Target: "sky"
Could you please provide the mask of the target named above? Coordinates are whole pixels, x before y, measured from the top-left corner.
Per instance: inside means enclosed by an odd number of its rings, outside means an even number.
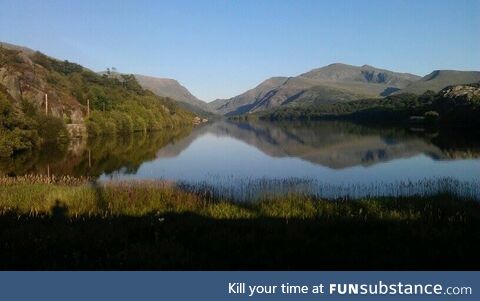
[[[85,0],[79,1],[39,0],[0,0],[0,40],[42,51],[50,56],[75,62],[98,72],[114,66],[119,72],[141,74],[176,79],[200,99],[207,101],[234,96],[254,87],[267,78],[274,76],[294,76],[315,68],[338,62],[360,66],[366,64],[395,71],[425,75],[436,69],[480,70],[480,0],[349,0],[310,0],[185,0],[167,1]]]

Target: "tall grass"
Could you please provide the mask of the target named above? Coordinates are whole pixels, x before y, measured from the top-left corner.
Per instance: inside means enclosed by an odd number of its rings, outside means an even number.
[[[188,212],[211,218],[257,218],[261,217],[290,218],[353,218],[394,219],[398,220],[419,218],[436,215],[439,211],[452,210],[453,218],[462,218],[467,215],[477,214],[480,204],[472,198],[449,193],[452,186],[471,192],[472,185],[459,183],[448,180],[436,182],[405,183],[401,188],[391,187],[394,192],[403,193],[405,189],[427,187],[427,193],[385,197],[360,197],[356,199],[343,197],[327,198],[305,192],[296,192],[295,189],[303,188],[304,182],[285,181],[273,182],[269,181],[249,182],[242,191],[246,201],[241,202],[237,190],[221,191],[208,186],[179,184],[167,181],[148,181],[96,182],[83,178],[26,176],[15,178],[0,178],[0,212],[15,212],[20,215],[34,216],[41,214],[54,214],[56,210],[64,208],[63,214],[70,216],[142,216],[150,214],[184,213]],[[332,195],[343,195],[346,190],[355,191],[363,187],[352,186],[344,187],[324,187],[322,189]],[[375,192],[376,186],[371,186],[370,192]],[[465,208],[474,208],[469,214]],[[262,192],[260,197],[256,194],[261,188]]]
[[[341,184],[337,185],[313,179],[298,178],[276,179],[269,179],[265,178],[259,179],[230,177],[232,178],[217,178],[200,182],[179,182],[178,185],[185,190],[201,194],[207,197],[224,198],[239,201],[254,201],[280,197],[291,194],[307,196],[318,198],[335,199],[341,198],[354,199],[377,197],[406,197],[410,196],[425,197],[441,194],[449,194],[460,198],[480,200],[480,180],[464,181],[449,177],[443,178],[430,178],[417,181],[377,182],[366,184]]]

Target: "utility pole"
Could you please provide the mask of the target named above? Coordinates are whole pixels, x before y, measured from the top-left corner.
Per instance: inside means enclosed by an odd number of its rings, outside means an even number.
[[[48,115],[48,95],[49,94],[45,93],[45,114]]]
[[[87,99],[87,118],[91,117],[90,116],[90,101],[91,100]]]

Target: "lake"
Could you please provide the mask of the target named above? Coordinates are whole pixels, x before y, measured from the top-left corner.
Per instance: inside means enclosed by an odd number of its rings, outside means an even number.
[[[480,142],[479,133],[431,131],[421,129],[375,128],[340,122],[280,123],[219,121],[190,130],[186,129],[170,130],[164,132],[142,133],[121,137],[102,138],[74,141],[68,146],[47,145],[41,151],[26,153],[7,159],[0,159],[0,173],[11,175],[32,174],[43,174],[89,176],[102,181],[113,181],[147,179],[171,180],[193,189],[212,188],[218,193],[235,198],[254,198],[264,194],[293,192],[332,197],[350,196],[430,194],[447,191],[480,199]]]

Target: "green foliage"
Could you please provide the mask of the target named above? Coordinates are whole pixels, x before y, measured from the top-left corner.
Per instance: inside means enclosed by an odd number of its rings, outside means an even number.
[[[38,64],[51,71],[55,71],[62,74],[66,75],[77,72],[81,72],[84,68],[82,66],[75,63],[72,63],[67,60],[61,61],[53,59],[38,51],[36,51],[32,58],[34,62]]]
[[[127,75],[109,72],[102,75],[97,74],[78,65],[67,61],[58,61],[38,52],[32,55],[32,60],[36,63],[47,69],[46,77],[47,81],[59,96],[66,95],[73,97],[84,107],[84,113],[88,102],[90,103],[90,117],[86,122],[88,133],[93,136],[156,130],[178,126],[191,125],[194,115],[176,106],[173,102],[143,89],[136,80],[134,75]]]
[[[35,122],[22,114],[15,111],[12,105],[0,91],[0,157],[6,157],[10,156],[16,152],[24,150],[32,149],[40,143],[40,139],[38,133],[34,128]]]
[[[28,55],[35,64],[22,63],[22,57],[18,58],[19,63],[16,63],[17,57],[21,52],[14,50],[1,50],[0,59],[15,70],[33,75],[35,79],[25,80],[29,85],[34,86],[47,83],[42,89],[54,91],[52,106],[67,105],[56,111],[63,111],[61,117],[64,122],[72,122],[73,116],[69,116],[70,112],[79,110],[79,103],[84,115],[87,111],[87,104],[90,104],[90,117],[85,122],[89,135],[96,136],[150,131],[181,126],[191,126],[194,117],[192,113],[180,108],[171,100],[157,96],[151,92],[143,89],[136,80],[134,75],[125,75],[113,72],[101,75],[86,69],[77,64],[66,61],[60,61],[49,57],[39,52]],[[47,120],[39,120],[39,133],[49,140],[54,137],[55,132],[61,141],[64,137],[59,120],[49,119]],[[51,127],[50,131],[45,127]]]
[[[87,121],[87,129],[90,136],[119,134],[133,132],[143,132],[191,125],[192,115],[184,110],[175,110],[175,107],[170,104],[155,101],[156,96],[149,95],[142,97],[136,101],[124,101],[119,104],[115,104],[107,107],[106,111],[100,110],[93,110],[90,117]],[[170,106],[168,108],[165,104]]]
[[[44,114],[39,114],[36,116],[37,128],[39,134],[45,142],[53,142],[64,143],[68,142],[69,136],[64,123],[62,119],[56,117],[43,115]]]
[[[60,143],[66,143],[68,140],[68,133],[62,120],[58,118],[37,113],[35,109],[31,104],[24,102],[20,108],[15,108],[2,92],[0,92],[0,157],[9,157],[20,151],[31,150],[38,147],[43,143],[49,142]]]

